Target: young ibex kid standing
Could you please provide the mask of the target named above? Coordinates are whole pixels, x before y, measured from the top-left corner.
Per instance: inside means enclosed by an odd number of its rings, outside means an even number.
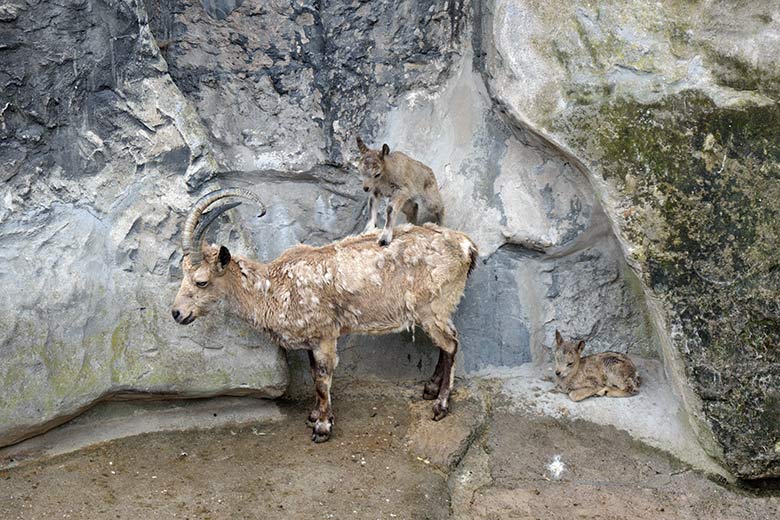
[[[556,389],[568,394],[573,401],[580,401],[592,396],[625,397],[635,395],[638,391],[640,380],[635,366],[628,356],[615,352],[604,352],[587,356],[581,357],[585,342],[564,341],[560,333],[556,330],[555,337],[556,341],[555,352],[555,375]]]
[[[379,246],[387,246],[393,239],[393,229],[399,212],[402,211],[410,223],[418,225],[428,222],[440,224],[443,217],[444,207],[433,170],[399,151],[390,152],[388,144],[383,144],[381,150],[369,149],[359,136],[356,140],[361,155],[360,162],[360,171],[363,178],[363,190],[369,193],[369,220],[365,231],[375,230],[379,196],[390,200],[386,209],[386,216],[384,228],[378,240]]]

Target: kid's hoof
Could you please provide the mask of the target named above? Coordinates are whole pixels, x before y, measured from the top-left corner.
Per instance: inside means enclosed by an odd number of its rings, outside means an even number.
[[[440,403],[436,403],[433,407],[433,414],[434,412],[433,421],[439,421],[446,417],[449,412],[448,408]]]
[[[428,400],[433,400],[437,398],[439,390],[439,385],[432,382],[429,382],[424,385],[423,399]]]
[[[382,237],[378,240],[378,244],[382,247],[388,246],[390,242],[391,241],[383,237]]]
[[[331,434],[332,428],[332,422],[326,422],[316,421],[313,428],[312,440],[316,443],[321,443],[329,440]]]

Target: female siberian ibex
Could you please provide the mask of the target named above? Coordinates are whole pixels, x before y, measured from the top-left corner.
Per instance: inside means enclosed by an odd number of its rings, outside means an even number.
[[[187,218],[183,233],[183,279],[172,310],[173,319],[185,326],[204,314],[219,300],[225,300],[233,310],[259,328],[268,332],[285,349],[307,349],[316,391],[316,406],[308,418],[314,423],[312,440],[321,442],[330,438],[333,422],[330,397],[331,377],[338,363],[337,340],[343,334],[385,334],[420,325],[440,350],[436,371],[424,388],[423,398],[435,399],[433,420],[440,420],[448,414],[448,399],[453,384],[455,355],[458,347],[457,335],[451,317],[462,296],[467,277],[477,258],[476,246],[466,235],[431,224],[420,227],[405,225],[398,228],[396,237],[388,247],[379,247],[373,235],[354,236],[322,247],[299,245],[287,250],[274,261],[264,264],[232,255],[226,247],[201,244],[204,230],[220,214],[238,204],[225,204],[203,213],[217,201],[230,197],[248,198],[265,208],[256,194],[233,187],[209,193],[199,200]]]

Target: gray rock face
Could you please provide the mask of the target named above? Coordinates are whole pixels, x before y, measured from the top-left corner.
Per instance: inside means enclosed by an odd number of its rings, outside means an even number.
[[[1,442],[12,442],[73,415],[96,400],[113,394],[150,393],[187,396],[252,392],[273,397],[283,391],[288,377],[281,352],[223,311],[184,329],[171,322],[168,309],[179,279],[179,227],[197,191],[220,184],[249,186],[265,196],[270,212],[259,222],[247,206],[224,218],[210,239],[229,244],[234,251],[268,261],[296,243],[323,244],[363,228],[365,201],[352,165],[354,135],[387,141],[434,167],[448,207],[445,224],[468,231],[481,246],[484,262],[471,282],[457,321],[463,337],[461,372],[546,359],[553,330],[587,338],[594,349],[615,349],[645,354],[654,352],[644,313],[585,179],[551,148],[509,124],[495,109],[472,62],[465,6],[446,2],[324,3],[316,9],[301,3],[149,1],[143,3],[18,6],[8,11],[9,46],[2,65],[6,80],[3,120],[3,207],[0,234],[6,253],[3,337]],[[381,338],[347,338],[342,342],[341,370],[395,377],[423,377],[431,370],[437,355],[422,332]],[[23,75],[16,69],[29,59],[33,41],[39,50]],[[293,356],[295,370],[305,364]]]
[[[223,20],[229,16],[234,10],[242,4],[244,0],[202,0],[201,4],[204,10],[213,18],[219,20]]]
[[[471,46],[465,42],[463,55],[452,67],[450,78],[438,89],[415,90],[405,95],[387,115],[384,131],[375,141],[392,143],[412,156],[424,158],[437,175],[446,207],[444,225],[466,231],[478,244],[485,263],[472,276],[456,319],[462,342],[462,366],[468,373],[492,366],[510,366],[547,360],[555,329],[569,336],[585,338],[593,351],[615,350],[653,356],[656,350],[638,285],[627,271],[618,247],[585,177],[553,148],[509,121],[492,103],[479,73],[473,70]]]
[[[770,47],[774,15],[739,11],[729,36],[754,29],[755,38],[728,36],[713,44],[714,34],[689,5],[682,14],[614,4],[609,9],[549,2],[371,1],[288,1],[100,0],[61,4],[12,2],[0,9],[2,97],[0,101],[0,256],[0,278],[6,288],[0,306],[0,444],[10,443],[61,421],[101,398],[117,394],[146,393],[187,396],[245,392],[274,397],[309,371],[304,356],[291,354],[292,379],[281,352],[223,310],[188,327],[175,326],[168,313],[180,276],[179,230],[188,207],[202,190],[236,184],[262,193],[270,210],[261,220],[245,205],[221,218],[209,238],[265,262],[296,243],[322,244],[363,229],[366,203],[354,167],[356,134],[374,146],[386,143],[430,165],[437,176],[446,208],[445,225],[467,232],[480,246],[481,258],[455,320],[461,336],[458,372],[469,375],[490,367],[547,361],[554,331],[586,339],[591,351],[616,350],[651,357],[659,352],[706,445],[739,475],[750,478],[777,474],[772,384],[777,372],[769,347],[773,316],[755,322],[755,305],[771,298],[748,291],[745,315],[759,332],[755,340],[743,326],[735,338],[722,334],[717,318],[725,308],[695,298],[696,294],[718,294],[718,305],[735,294],[692,279],[728,280],[739,252],[722,261],[711,253],[732,233],[759,266],[761,286],[773,295],[770,256],[749,246],[750,236],[772,243],[773,232],[757,225],[757,215],[776,206],[749,198],[735,226],[720,226],[709,209],[687,236],[679,231],[685,213],[668,213],[668,200],[690,211],[705,207],[675,196],[712,172],[733,172],[731,179],[759,179],[754,189],[773,194],[765,173],[752,177],[742,151],[768,172],[774,162],[756,153],[760,141],[773,159],[776,149],[766,130],[776,117],[760,110],[775,102],[775,63],[761,58]],[[340,343],[340,373],[425,378],[433,368],[437,354],[421,331],[378,338],[350,337]],[[760,117],[767,125],[732,138],[723,128],[740,122],[733,114]],[[747,355],[716,347],[729,338],[750,345]],[[707,197],[731,192],[714,182],[705,189]],[[689,110],[691,90],[710,101]],[[650,132],[660,122],[673,131],[666,137]],[[693,138],[684,132],[686,121],[695,121]],[[723,241],[705,242],[707,228]],[[740,65],[761,74],[739,76]],[[691,250],[705,245],[690,267]],[[710,114],[724,127],[707,126]],[[759,403],[743,415],[735,410]]]
[[[179,228],[192,199],[186,187],[209,177],[214,165],[204,128],[192,108],[168,76],[145,23],[145,13],[131,4],[97,2],[18,4],[14,21],[3,23],[2,88],[2,186],[0,214],[0,242],[2,246],[0,312],[0,444],[9,444],[69,418],[100,398],[139,393],[196,397],[224,393],[278,396],[285,390],[288,377],[284,356],[263,337],[223,312],[190,327],[175,327],[169,312],[179,281]]]
[[[462,25],[462,13],[444,0],[429,2],[384,0],[368,2],[325,1],[313,4],[295,1],[247,2],[202,2],[208,13],[232,11],[230,16],[204,17],[201,2],[190,0],[174,2],[147,0],[152,31],[165,46],[162,52],[175,83],[194,104],[208,131],[221,169],[251,170],[262,169],[309,169],[322,162],[343,163],[352,153],[356,132],[372,133],[383,115],[398,95],[413,88],[438,85],[447,71]]]
[[[483,69],[492,95],[514,121],[554,142],[588,176],[610,219],[627,259],[644,284],[654,316],[666,367],[706,448],[741,478],[780,477],[780,420],[778,334],[780,319],[776,310],[780,287],[776,266],[780,196],[777,185],[780,144],[777,135],[780,70],[776,61],[780,13],[775,3],[734,4],[729,2],[647,4],[643,2],[518,2],[499,0],[483,3],[479,44],[486,56]]]

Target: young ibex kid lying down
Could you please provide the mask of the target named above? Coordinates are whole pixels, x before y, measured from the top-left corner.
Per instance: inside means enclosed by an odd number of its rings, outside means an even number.
[[[402,211],[410,223],[420,225],[426,222],[441,223],[444,211],[443,204],[435,176],[430,168],[399,151],[390,152],[388,144],[384,144],[380,150],[370,150],[359,136],[356,140],[361,155],[360,162],[360,170],[363,180],[363,190],[369,193],[369,221],[366,227],[366,232],[375,229],[378,209],[378,201],[380,197],[388,199],[384,228],[378,240],[379,245],[384,246],[392,242],[393,230],[398,214]]]
[[[338,363],[337,340],[343,334],[385,334],[420,325],[440,350],[435,372],[424,388],[424,398],[434,400],[433,419],[440,420],[448,414],[448,401],[454,378],[454,363],[459,341],[451,317],[462,296],[467,277],[475,263],[478,254],[474,243],[464,234],[429,224],[422,227],[405,225],[398,228],[396,239],[387,247],[379,247],[371,234],[352,237],[321,247],[301,245],[290,248],[272,262],[264,264],[231,254],[226,247],[201,244],[204,231],[217,216],[237,204],[222,204],[203,214],[217,202],[228,197],[246,197],[264,207],[256,194],[232,187],[209,193],[197,202],[187,218],[183,232],[183,279],[172,309],[173,318],[183,326],[204,315],[220,300],[258,329],[265,330],[285,349],[307,349],[316,392],[316,405],[309,418],[314,423],[312,440],[319,442],[329,439],[333,424],[330,395],[331,377]]]
[[[585,342],[564,341],[560,333],[556,330],[555,337],[556,341],[555,352],[555,375],[556,389],[565,393],[574,401],[580,401],[592,396],[625,397],[635,395],[638,391],[640,380],[635,366],[628,356],[615,352],[604,352],[587,356],[581,357]]]

